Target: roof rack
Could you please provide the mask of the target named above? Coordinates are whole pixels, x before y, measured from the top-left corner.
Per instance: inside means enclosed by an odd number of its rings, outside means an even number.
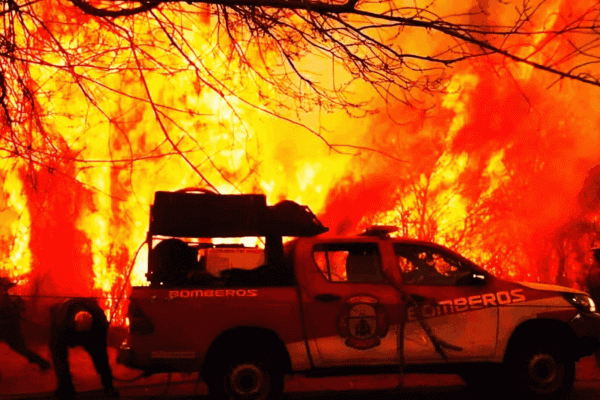
[[[359,234],[361,236],[369,236],[382,238],[382,239],[390,237],[390,233],[395,232],[399,229],[395,226],[383,225],[373,225],[365,230],[363,233]]]
[[[150,217],[149,236],[161,236],[199,238],[229,238],[253,236],[291,236],[300,237],[313,236],[328,231],[309,208],[288,200],[281,201],[273,206],[267,206],[265,194],[218,194],[206,189],[198,188],[188,188],[178,191],[157,191],[150,209]]]

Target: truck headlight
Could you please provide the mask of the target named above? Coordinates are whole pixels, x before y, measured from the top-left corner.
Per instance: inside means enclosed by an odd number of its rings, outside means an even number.
[[[563,293],[563,297],[570,303],[575,307],[580,310],[586,312],[596,312],[596,307],[594,302],[592,298],[585,294],[571,293]]]

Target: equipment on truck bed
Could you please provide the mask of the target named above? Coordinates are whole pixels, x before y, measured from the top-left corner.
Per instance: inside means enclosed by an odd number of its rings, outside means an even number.
[[[281,284],[291,284],[292,271],[285,271],[281,264],[283,253],[282,236],[304,237],[313,236],[328,231],[308,208],[287,200],[268,207],[264,194],[223,195],[196,189],[173,192],[157,191],[150,212],[150,226],[147,240],[150,248],[147,278],[153,286],[165,286],[219,284],[219,279],[223,278],[221,283],[237,284],[259,280]],[[225,246],[202,242],[188,243],[189,239],[236,238],[252,236],[265,237],[265,249]],[[153,247],[154,239],[164,239]],[[228,271],[222,275],[223,270]]]
[[[262,236],[274,235],[307,237],[325,232],[329,229],[324,227],[308,207],[289,201],[283,201],[273,206],[267,206],[265,195],[225,195],[203,192],[178,191],[174,192],[157,191],[155,195],[154,203],[151,207],[149,235],[195,238],[212,238]]]

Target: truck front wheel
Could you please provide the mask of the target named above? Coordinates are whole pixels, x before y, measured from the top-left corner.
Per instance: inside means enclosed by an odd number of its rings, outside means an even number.
[[[279,397],[283,391],[283,374],[267,359],[263,357],[240,357],[231,359],[229,363],[224,363],[209,384],[209,389],[210,393],[220,399],[241,400],[270,400]]]
[[[537,343],[529,342],[527,347],[521,346],[514,349],[506,365],[509,380],[514,384],[516,390],[534,397],[561,397],[567,394],[572,388],[575,377],[575,360],[568,356],[561,348],[560,342],[543,340]]]

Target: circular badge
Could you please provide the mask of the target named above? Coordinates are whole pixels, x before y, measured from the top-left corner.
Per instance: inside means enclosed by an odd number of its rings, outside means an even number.
[[[350,347],[363,350],[375,347],[380,344],[380,339],[386,336],[389,326],[389,321],[384,307],[378,303],[377,299],[371,296],[360,295],[349,298],[343,307],[338,320],[338,332],[342,338],[345,338],[345,344]]]

